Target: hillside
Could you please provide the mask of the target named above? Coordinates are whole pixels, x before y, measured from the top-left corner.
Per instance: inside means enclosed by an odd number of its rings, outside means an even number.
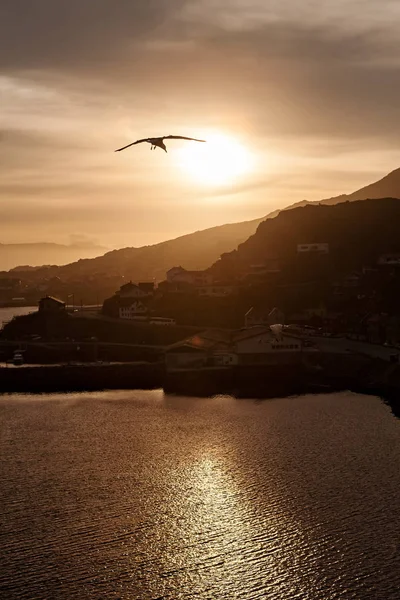
[[[76,280],[101,274],[118,275],[134,280],[164,279],[166,270],[179,264],[188,269],[204,269],[213,263],[223,254],[231,251],[255,233],[261,222],[274,218],[283,212],[277,209],[264,217],[246,222],[224,225],[200,231],[154,245],[136,248],[126,248],[109,252],[96,258],[83,259],[61,267],[44,267],[28,275],[38,280],[42,278],[59,277],[64,281]],[[386,197],[400,198],[400,169],[397,169],[379,181],[348,195],[343,195],[313,203],[304,200],[288,207],[284,211],[298,207],[312,205],[334,205],[343,202]],[[55,262],[46,258],[43,263]]]
[[[353,193],[346,195],[342,195],[327,199],[321,201],[321,204],[328,205],[334,205],[341,202],[363,200],[368,199],[391,198],[400,198],[400,168],[393,171],[378,181],[362,188]]]
[[[92,259],[85,259],[60,267],[45,267],[34,272],[34,277],[38,279],[42,277],[59,277],[64,280],[78,279],[103,273],[123,276],[135,280],[164,279],[166,271],[173,266],[179,264],[189,269],[202,269],[207,267],[211,264],[222,254],[235,248],[253,234],[262,219],[257,220],[220,226],[200,231],[154,245],[135,248],[126,248],[109,252],[100,257]]]
[[[360,268],[364,265],[375,265],[379,255],[386,253],[400,252],[400,199],[385,198],[341,203],[334,205],[317,205],[313,204],[281,212],[276,218],[262,222],[253,236],[239,246],[237,250],[225,255],[211,267],[222,277],[229,276],[245,271],[249,265],[262,262],[271,258],[278,259],[285,270],[291,270],[291,279],[296,279],[304,265],[311,265],[313,273],[326,278]],[[326,258],[317,254],[301,255],[301,263],[297,250],[297,244],[324,243],[329,244],[329,254]],[[316,269],[318,260],[321,268]]]
[[[22,243],[20,244],[0,244],[0,271],[8,271],[20,265],[29,264],[30,267],[36,267],[42,265],[60,265],[77,260],[82,257],[89,258],[93,258],[104,253],[105,249],[104,247],[89,244],[89,245],[78,244],[74,245],[65,245],[53,243]]]

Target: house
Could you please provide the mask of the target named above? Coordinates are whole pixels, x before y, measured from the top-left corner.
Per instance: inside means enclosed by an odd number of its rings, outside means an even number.
[[[297,253],[300,254],[308,253],[327,254],[329,253],[329,243],[302,243],[297,245]]]
[[[390,254],[383,254],[379,257],[377,262],[379,266],[400,266],[400,253],[392,253]]]
[[[39,304],[39,312],[52,313],[59,313],[65,310],[66,306],[65,302],[62,301],[54,297],[50,296],[45,296],[44,298],[40,299]]]
[[[206,367],[204,366],[215,364],[215,356],[226,356],[230,350],[230,333],[222,330],[206,330],[170,346],[165,350],[165,363],[167,371],[178,369],[192,369]],[[219,365],[223,359],[219,358]]]
[[[182,341],[171,345],[165,351],[165,362],[167,371],[179,369],[195,369],[210,366],[228,367],[237,365],[254,366],[262,364],[289,364],[300,360],[302,348],[302,342],[300,338],[293,335],[288,335],[281,330],[277,330],[273,327],[256,327],[251,330],[242,330],[235,332],[231,332],[220,330],[206,330]]]
[[[139,300],[133,300],[128,303],[124,302],[119,306],[119,318],[124,319],[135,319],[139,316],[147,315],[148,309],[146,305]]]
[[[183,342],[179,342],[167,348],[165,352],[165,362],[166,370],[169,371],[177,369],[190,369],[201,368],[205,366],[207,362],[207,349],[200,346],[197,346],[189,342],[185,341]]]
[[[269,311],[263,309],[251,307],[245,315],[245,327],[247,328],[257,326],[267,326],[277,324],[285,324],[285,316],[283,312],[278,308],[274,308]]]
[[[302,343],[301,339],[295,336],[285,334],[284,332],[272,331],[270,327],[256,327],[253,329],[245,330],[240,332],[234,336],[234,350],[237,356],[237,363],[241,365],[278,364],[284,362],[293,362],[299,360],[302,349]]]
[[[211,285],[213,281],[213,277],[210,272],[204,271],[188,271],[180,266],[178,267],[174,267],[169,270],[166,275],[168,283],[187,283],[196,287],[203,286]]]
[[[147,296],[154,296],[155,286],[154,282],[139,282],[138,285],[139,289],[146,293]]]
[[[130,280],[130,282],[121,286],[119,291],[116,294],[121,298],[140,298],[149,297],[153,292],[149,293],[149,290],[145,287],[143,290],[143,285],[146,285],[141,283],[142,287],[133,283]],[[154,285],[153,288],[154,290]]]
[[[166,317],[151,317],[149,321],[150,325],[169,326],[176,325],[176,323],[175,319]]]

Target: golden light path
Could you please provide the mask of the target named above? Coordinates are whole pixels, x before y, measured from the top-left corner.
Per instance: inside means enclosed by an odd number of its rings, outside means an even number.
[[[251,173],[255,164],[255,159],[251,152],[235,139],[221,133],[213,133],[209,135],[205,134],[206,143],[186,142],[177,152],[177,161],[183,172],[198,183],[208,186],[226,185]]]

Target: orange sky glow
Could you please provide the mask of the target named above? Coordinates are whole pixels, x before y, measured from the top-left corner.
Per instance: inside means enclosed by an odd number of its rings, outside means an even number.
[[[400,112],[398,100],[400,56],[396,35],[400,24],[400,6],[393,0],[339,0],[335,3],[249,0],[123,0],[117,3],[100,0],[77,1],[41,0],[29,4],[23,0],[4,0],[0,12],[0,243],[43,241],[67,242],[75,234],[110,247],[141,246],[219,224],[257,218],[302,199],[316,200],[356,190],[400,166],[397,128]],[[143,144],[115,154],[114,149],[142,137],[172,134],[207,138],[207,144],[170,140],[167,154]]]

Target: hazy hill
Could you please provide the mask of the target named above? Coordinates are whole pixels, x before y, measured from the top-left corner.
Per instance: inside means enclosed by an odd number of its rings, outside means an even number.
[[[21,265],[28,265],[34,267],[42,265],[60,265],[77,260],[82,257],[91,258],[98,256],[104,253],[105,249],[104,247],[88,244],[64,245],[53,243],[26,243],[24,244],[0,244],[0,271],[7,271]]]
[[[340,202],[360,200],[386,198],[400,198],[400,168],[393,171],[378,181],[360,189],[355,192],[348,195],[342,195],[321,201],[321,204],[334,205]]]
[[[233,249],[253,234],[262,219],[257,220],[220,226],[182,236],[178,238],[153,245],[136,248],[127,248],[111,251],[98,258],[81,260],[61,267],[45,267],[36,271],[34,277],[41,277],[57,276],[65,280],[91,276],[101,273],[109,275],[122,275],[127,278],[135,280],[164,279],[166,271],[171,267],[179,264],[189,269],[202,269],[207,267],[215,261],[220,255]]]
[[[313,204],[281,212],[276,218],[262,222],[254,235],[232,252],[224,255],[212,268],[222,276],[243,272],[251,264],[260,263],[269,258],[277,258],[285,268],[297,269],[307,261],[317,259],[321,261],[322,273],[328,277],[335,273],[348,272],[366,265],[375,264],[379,255],[385,253],[400,252],[400,200],[395,198],[384,198],[340,203],[333,206]],[[300,264],[296,245],[306,243],[329,243],[329,259],[315,255],[302,255]],[[295,278],[298,271],[292,270],[292,274]],[[315,273],[316,262],[312,264]]]
[[[40,269],[35,272],[35,278],[57,276],[65,280],[77,279],[103,273],[109,275],[121,275],[134,280],[163,279],[167,270],[173,266],[180,265],[188,269],[204,269],[216,261],[223,254],[233,250],[255,232],[260,224],[267,219],[272,219],[283,211],[277,210],[265,216],[251,221],[224,225],[200,231],[154,245],[137,248],[126,248],[109,252],[99,257],[80,260],[64,266]],[[369,198],[392,197],[400,197],[400,169],[397,169],[379,181],[353,193],[323,200],[318,203],[311,203],[304,200],[288,207],[284,211],[298,207],[313,204],[333,205],[339,203]],[[59,262],[46,257],[41,261],[45,264]],[[26,263],[26,256],[22,262]]]

